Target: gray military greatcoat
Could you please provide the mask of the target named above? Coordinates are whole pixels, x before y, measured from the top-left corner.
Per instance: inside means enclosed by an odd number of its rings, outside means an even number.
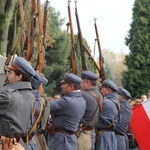
[[[73,132],[77,131],[79,123],[81,119],[84,114],[86,106],[85,100],[82,98],[80,90],[75,92],[72,92],[60,99],[55,101],[51,101],[50,107],[51,106],[50,110],[51,110],[52,121],[53,125],[57,128],[64,129],[69,131],[73,131]],[[57,132],[56,131],[54,135],[49,134],[48,139],[48,145],[49,149],[54,150],[77,150],[77,138],[75,134],[71,134],[71,135],[63,133]]]
[[[108,127],[114,120],[114,118],[118,117],[118,111],[116,105],[110,99],[114,100],[118,105],[119,103],[118,98],[118,94],[115,92],[104,96],[104,103],[102,113],[96,126],[97,130],[101,130],[101,132],[97,138],[96,141],[96,145],[95,150],[117,150],[117,141],[115,133],[113,130],[114,125],[110,127]]]
[[[116,133],[117,139],[117,150],[129,150],[129,143],[128,139],[127,134],[126,135],[128,129],[132,113],[131,106],[130,106],[128,101],[124,100],[122,101],[120,101],[120,105],[121,109],[118,121],[114,129]]]
[[[32,116],[32,109],[35,98],[33,94],[31,92],[31,83],[29,82],[13,82],[15,83],[8,84],[4,86],[4,87],[0,89],[0,135],[2,135],[8,137],[18,137],[25,136],[25,135],[31,126]]]
[[[98,88],[92,88],[84,91],[82,91],[82,95],[86,102],[86,110],[84,115],[81,121],[81,123],[85,124],[86,126],[86,124],[90,126],[91,125],[95,125],[94,123],[96,122],[99,114],[99,110],[100,112],[99,107],[97,110],[97,106],[99,105],[97,101],[93,95],[88,92],[92,92],[99,100],[99,102],[102,106],[103,104],[103,97],[101,93],[96,89]],[[90,122],[89,120],[90,118]]]

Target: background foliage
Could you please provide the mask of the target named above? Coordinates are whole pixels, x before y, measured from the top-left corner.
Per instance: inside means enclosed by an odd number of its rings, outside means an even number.
[[[135,0],[133,11],[133,15],[132,20],[131,27],[128,34],[125,39],[126,45],[129,46],[130,51],[129,55],[124,54],[124,52],[118,53],[117,54],[111,51],[106,49],[102,50],[102,55],[103,53],[105,71],[107,78],[111,79],[119,86],[124,86],[130,92],[133,97],[138,96],[142,94],[146,94],[150,87],[150,75],[149,71],[150,63],[150,15],[150,0]],[[56,12],[55,9],[48,5],[48,19],[46,28],[45,51],[46,68],[44,71],[45,77],[49,80],[48,84],[45,88],[45,92],[50,96],[54,96],[56,93],[60,93],[61,89],[60,81],[61,81],[65,72],[71,72],[70,59],[71,41],[69,31],[60,29],[62,26],[68,19],[60,17],[60,12]],[[13,47],[14,41],[17,42],[17,37],[13,38],[14,30],[14,17],[17,0],[9,1],[11,0],[0,0],[0,35],[1,33],[0,42],[0,55],[7,56],[11,52]],[[30,16],[30,11],[31,1],[27,0],[23,0],[24,9],[26,26],[27,30]],[[75,32],[76,49],[77,57],[78,74],[80,77],[81,65],[81,60],[80,51],[78,45],[78,38]],[[35,48],[31,62],[34,68],[37,60],[37,36],[35,33]],[[89,58],[89,57],[86,53],[86,60],[88,69],[98,73],[95,67]],[[19,10],[17,13],[17,36],[20,29],[20,21]],[[18,42],[17,49],[17,54],[20,55],[20,42]],[[86,38],[82,39],[91,52],[92,51],[88,45]],[[98,55],[96,60],[98,63]],[[123,71],[123,76],[121,75]]]
[[[125,64],[127,67],[129,69],[123,72],[123,77],[122,82],[124,87],[131,92],[133,97],[143,95],[141,94],[146,94],[150,88],[150,70],[149,72],[150,64],[150,1],[148,0],[135,0],[134,6],[133,9],[133,15],[132,19],[131,28],[127,37],[126,38],[126,45],[129,46],[130,50],[130,54],[125,57]]]

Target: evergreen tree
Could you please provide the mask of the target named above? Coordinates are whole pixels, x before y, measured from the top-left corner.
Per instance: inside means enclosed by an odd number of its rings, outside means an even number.
[[[122,83],[125,88],[130,91],[133,97],[143,95],[141,94],[146,94],[147,92],[150,88],[150,70],[149,72],[150,64],[150,1],[148,0],[135,0],[133,11],[132,21],[128,36],[125,39],[127,47],[128,45],[130,50],[130,54],[126,56],[125,61],[125,65],[127,66],[128,70],[123,72],[123,76]]]
[[[45,76],[49,80],[48,84],[45,89],[46,94],[50,96],[54,96],[56,93],[60,93],[61,91],[61,86],[60,82],[63,78],[64,73],[66,72],[70,72],[70,65],[71,61],[70,54],[71,49],[70,40],[70,35],[68,35],[69,37],[68,43],[66,43],[68,37],[66,36],[67,32],[61,30],[61,26],[65,23],[65,19],[60,17],[60,12],[56,12],[55,9],[48,5],[47,18],[46,35],[44,43],[45,45],[45,53],[46,67],[44,71]],[[15,36],[19,37],[21,29],[20,22],[20,16],[19,7],[14,7],[19,5],[16,5],[18,1],[17,0],[13,1],[6,0],[4,1],[0,0],[1,2],[0,9],[1,7],[0,14],[0,19],[1,17],[0,25],[1,23],[0,30],[1,35],[0,42],[0,54],[3,54],[7,56],[12,50],[13,44],[17,45],[17,53],[20,57],[21,40],[14,40],[16,42],[13,42],[13,38],[14,30],[16,29],[17,35]],[[39,31],[38,24],[38,18],[36,18],[37,25],[36,25],[35,29],[34,50],[30,62],[33,67],[36,68],[38,55],[38,42],[37,44]],[[30,10],[31,6],[31,1],[23,1],[24,12],[25,16],[24,23],[25,23],[27,32],[28,32],[28,29],[31,12]],[[81,56],[80,51],[77,43],[77,59],[78,75],[80,75],[81,63]],[[88,60],[88,56],[85,52],[88,69],[94,71],[95,69],[93,64],[91,65],[92,62]],[[85,39],[83,39],[85,45],[89,48],[89,47]],[[17,27],[16,28],[14,23],[16,18],[17,22],[16,25]],[[15,14],[14,10],[16,10],[16,17],[15,19]],[[43,13],[43,10],[40,11]]]
[[[71,72],[71,59],[70,55],[71,49],[71,36],[65,30],[63,31],[61,30],[61,26],[62,26],[65,20],[64,18],[60,18],[60,13],[55,11],[55,9],[50,6],[48,9],[48,22],[49,26],[47,29],[47,31],[50,36],[49,38],[51,38],[50,43],[45,43],[48,44],[45,54],[46,64],[46,68],[44,72],[44,73],[46,77],[49,81],[47,87],[46,85],[45,91],[48,96],[53,96],[57,93],[60,93],[61,91],[61,83],[60,83],[63,78],[64,73],[67,72]],[[76,35],[75,37],[76,44],[77,64],[78,74],[80,77],[81,65],[81,57],[80,50],[78,45],[79,43]],[[93,62],[89,61],[89,58],[87,53],[85,52],[86,61],[88,69],[92,71],[97,72],[94,70],[96,70],[93,64]],[[84,44],[89,48],[89,47],[86,40],[84,38],[83,40]]]
[[[64,22],[64,18],[60,18],[60,12],[56,12],[55,9],[50,6],[48,8],[48,23],[47,32],[49,37],[50,38],[46,40],[49,41],[45,44],[48,45],[45,51],[46,67],[44,73],[49,82],[45,89],[46,94],[50,95],[48,96],[53,96],[57,93],[60,93],[61,89],[60,85],[61,87],[60,81],[62,80],[64,72],[65,55],[65,51],[66,33],[62,31],[61,32],[61,27]],[[49,42],[51,43],[48,43]]]

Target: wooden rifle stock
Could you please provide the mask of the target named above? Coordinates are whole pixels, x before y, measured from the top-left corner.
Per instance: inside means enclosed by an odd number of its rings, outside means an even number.
[[[104,65],[102,64],[104,64],[104,60],[102,56],[101,48],[100,43],[98,31],[96,23],[96,19],[94,17],[94,22],[95,20],[94,24],[96,35],[96,40],[98,45],[99,55],[99,60],[100,70],[100,74],[99,74],[101,79],[103,80],[101,81],[105,80],[106,76],[105,75]]]
[[[43,23],[43,41],[45,41],[46,28],[47,18],[47,9],[49,1],[47,0],[46,0],[44,8],[44,12]]]
[[[77,74],[77,64],[76,59],[75,44],[74,35],[72,21],[71,14],[70,5],[70,1],[68,0],[68,12],[69,22],[70,28],[71,42],[71,73],[76,74]]]
[[[17,38],[16,42],[12,50],[9,55],[8,55],[4,65],[4,70],[6,73],[7,68],[14,60],[17,49],[17,46],[20,40],[21,36],[21,31]]]
[[[32,0],[31,7],[31,13],[29,25],[28,36],[27,53],[26,51],[25,59],[28,61],[30,61],[30,59],[31,59],[34,47],[34,35],[35,29],[34,29],[36,25],[35,24],[36,20],[35,22],[36,16],[36,0]]]
[[[78,14],[77,10],[76,1],[75,2],[75,13],[77,25],[78,31],[78,36],[80,48],[81,53],[82,65],[82,70],[87,70],[86,61],[84,53],[85,52],[85,48],[83,44],[83,40],[80,26]]]
[[[12,50],[8,55],[4,65],[4,70],[6,74],[7,67],[14,61],[14,60],[17,49],[18,43],[19,43],[21,38],[22,30],[18,32],[20,33],[18,35],[16,38],[16,27],[15,28],[14,30],[13,43]],[[15,25],[13,26],[16,26],[16,22],[18,21],[16,21],[17,11],[19,5],[18,3],[15,7],[15,24],[14,22]]]
[[[39,30],[38,45],[38,57],[37,68],[39,71],[39,73],[43,73],[43,72],[45,68],[45,52],[44,43],[43,39],[44,41],[43,34],[43,25],[42,18],[41,9],[40,0],[37,0],[37,4],[38,16],[38,24]],[[38,90],[39,90],[40,95],[43,96],[43,94],[44,90],[43,85],[41,85]]]
[[[39,54],[38,58],[39,56],[38,61],[38,68],[40,73],[44,73],[43,72],[45,68],[45,62],[44,57],[45,51],[44,47],[43,43],[44,45],[43,36],[43,27],[42,18],[41,9],[40,0],[37,0],[37,4],[38,16],[38,22],[39,30],[38,45],[38,56]]]
[[[26,38],[27,40],[26,35],[26,29],[24,19],[25,19],[24,14],[23,5],[22,0],[18,0],[19,7],[20,13],[21,27],[21,48],[23,55],[23,57],[25,57],[24,54],[23,49],[24,51],[24,47],[26,43]]]

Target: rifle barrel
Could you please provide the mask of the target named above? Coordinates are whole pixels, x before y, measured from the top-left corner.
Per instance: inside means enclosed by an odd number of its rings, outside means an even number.
[[[70,6],[70,1],[68,0],[68,11],[69,23],[70,27],[71,41],[71,71],[73,74],[77,74],[77,66],[76,57],[75,44],[74,35],[72,21],[71,13]]]
[[[100,78],[103,80],[101,81],[105,80],[106,76],[105,75],[104,65],[102,64],[104,64],[104,60],[102,56],[101,48],[100,43],[98,31],[95,17],[94,20],[95,21],[94,24],[96,35],[96,40],[98,45],[99,55],[99,59],[100,73]]]
[[[36,0],[32,0],[31,5],[31,13],[29,25],[28,35],[28,39],[27,50],[25,58],[27,61],[31,61],[29,60],[31,59],[34,47],[34,36],[35,28],[34,30],[35,26],[36,12]]]
[[[82,32],[81,31],[79,19],[78,14],[76,2],[75,0],[75,13],[77,25],[78,31],[78,36],[80,49],[82,62],[82,68],[83,70],[87,70],[86,61],[84,53],[85,52],[85,48],[83,44]]]
[[[86,46],[84,44],[85,48],[85,49],[88,54],[90,58],[93,62],[99,73],[100,73],[100,68],[97,64],[93,57]]]

